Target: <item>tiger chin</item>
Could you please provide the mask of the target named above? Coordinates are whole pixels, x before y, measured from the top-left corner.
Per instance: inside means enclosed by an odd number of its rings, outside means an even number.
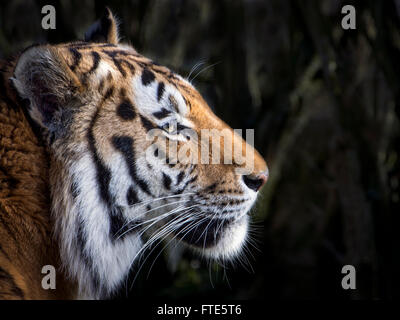
[[[49,159],[49,178],[51,223],[63,270],[68,280],[76,285],[75,298],[92,299],[108,298],[122,285],[131,268],[154,242],[162,239],[169,244],[177,242],[182,243],[204,256],[214,259],[234,259],[240,252],[248,236],[249,212],[268,176],[267,166],[258,152],[216,116],[190,82],[177,74],[141,55],[130,45],[120,43],[114,15],[107,9],[105,15],[86,32],[84,41],[55,45],[35,45],[22,52],[12,64],[10,95],[24,111],[33,127],[37,127]],[[242,170],[245,164],[232,161],[228,163],[207,161],[192,163],[171,160],[172,145],[177,153],[184,148],[194,150],[200,145],[200,140],[191,138],[190,132],[200,136],[203,129],[211,129],[228,132],[231,142],[218,144],[217,151],[223,160],[227,153],[238,153],[233,145],[241,145],[244,152],[253,154],[251,170]],[[147,136],[155,130],[160,134],[158,141],[165,140],[166,144],[157,144]],[[41,284],[28,283],[33,287]]]

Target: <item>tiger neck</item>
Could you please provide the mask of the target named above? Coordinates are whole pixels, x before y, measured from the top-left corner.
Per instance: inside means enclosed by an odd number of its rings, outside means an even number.
[[[61,163],[53,160],[52,165],[54,170],[57,174],[51,184],[53,188],[52,193],[53,211],[56,223],[56,233],[59,238],[60,248],[64,266],[68,269],[68,273],[78,282],[78,296],[90,299],[99,299],[108,297],[119,288],[128,274],[131,266],[142,245],[139,235],[135,233],[124,233],[129,224],[125,220],[121,220],[125,209],[115,203],[107,203],[104,199],[98,181],[99,170],[93,163],[93,155],[89,152],[84,152],[75,160],[70,168],[62,168]],[[61,177],[58,172],[62,172]],[[116,222],[118,227],[114,227]]]

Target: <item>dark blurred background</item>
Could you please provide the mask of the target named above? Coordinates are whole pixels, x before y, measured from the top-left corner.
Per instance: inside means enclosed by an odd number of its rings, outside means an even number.
[[[400,138],[400,1],[314,1],[250,0],[198,1],[166,0],[98,1],[88,0],[56,1],[56,30],[42,30],[41,25],[41,8],[49,1],[16,0],[0,2],[0,58],[5,58],[35,42],[57,43],[83,38],[84,31],[102,14],[105,6],[109,6],[120,19],[120,33],[124,42],[129,42],[141,53],[185,76],[198,74],[193,82],[217,114],[234,128],[254,128],[257,147],[270,166],[270,178],[256,206],[252,234],[256,248],[247,247],[247,259],[223,266],[204,261],[189,253],[174,252],[175,263],[169,262],[160,246],[153,251],[129,290],[138,268],[133,270],[130,281],[116,297],[128,298],[152,296],[174,298],[192,297],[254,299],[389,299],[398,297],[400,264],[399,218]],[[348,264],[354,265],[357,272],[357,290],[343,290],[341,268]],[[347,3],[356,7],[356,30],[343,30],[341,9]]]

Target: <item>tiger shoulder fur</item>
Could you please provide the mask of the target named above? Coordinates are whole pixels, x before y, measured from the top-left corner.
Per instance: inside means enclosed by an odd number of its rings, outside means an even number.
[[[56,278],[57,284],[57,290],[44,290],[41,285],[43,276],[42,269],[44,265],[60,266],[57,247],[52,239],[51,233],[50,210],[48,172],[49,160],[44,146],[32,128],[23,110],[19,105],[20,101],[11,87],[9,79],[15,66],[14,60],[0,62],[0,299],[61,299],[72,298],[71,289],[65,280],[63,273],[59,272]]]

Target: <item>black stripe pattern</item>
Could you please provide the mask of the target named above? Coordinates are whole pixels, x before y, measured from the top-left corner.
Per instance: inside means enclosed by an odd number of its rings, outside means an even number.
[[[159,82],[157,92],[157,99],[158,103],[160,101],[165,90],[165,86],[163,82]]]
[[[155,76],[153,72],[146,68],[144,68],[142,73],[142,77],[141,77],[143,85],[146,86],[153,82],[155,80]]]
[[[88,72],[88,74],[91,74],[92,73],[98,68],[100,60],[100,55],[96,52],[95,51],[91,52],[91,53],[93,60],[93,64],[91,68]]]
[[[160,120],[167,117],[167,116],[171,114],[171,111],[167,110],[166,108],[162,108],[160,111],[156,112],[153,113],[153,116]]]
[[[136,116],[133,105],[127,100],[124,101],[118,105],[117,110],[117,114],[121,119],[126,120],[133,120]]]
[[[127,193],[127,201],[128,205],[132,206],[133,205],[139,202],[139,200],[136,192],[133,186],[130,186]]]
[[[169,190],[171,186],[171,179],[167,174],[163,173],[163,184],[166,189]]]
[[[1,287],[4,287],[4,284],[9,284],[8,285],[9,287],[9,291],[4,293],[8,295],[14,295],[22,299],[24,299],[24,294],[22,290],[16,284],[13,278],[10,274],[0,267],[0,284],[3,284]],[[0,297],[1,295],[3,292],[0,292]]]
[[[98,111],[93,119],[88,132],[88,138],[89,146],[96,169],[96,176],[98,183],[100,196],[104,202],[109,212],[110,218],[110,236],[112,240],[116,239],[117,235],[126,224],[123,215],[121,207],[117,206],[115,201],[115,197],[111,193],[109,189],[111,178],[111,172],[109,168],[107,168],[99,156],[96,148],[94,135],[93,134],[93,128],[98,116]]]
[[[152,195],[149,189],[147,182],[140,178],[137,172],[135,154],[133,147],[133,138],[126,136],[114,136],[112,139],[112,145],[123,155],[129,171],[129,173],[133,181],[139,186],[142,191],[151,196]]]
[[[87,236],[85,227],[85,223],[83,219],[82,215],[79,211],[77,218],[77,239],[76,237],[77,245],[78,249],[79,247],[80,256],[82,260],[86,267],[90,269],[91,281],[93,288],[98,292],[101,284],[99,275],[93,259],[91,255],[88,252],[86,244],[87,244]]]
[[[78,67],[82,57],[82,54],[75,48],[71,48],[69,49],[72,55],[73,61],[72,66],[71,64],[70,68],[73,72]]]
[[[149,131],[156,128],[158,127],[145,117],[141,115],[140,116],[140,117],[142,124],[146,131]]]

